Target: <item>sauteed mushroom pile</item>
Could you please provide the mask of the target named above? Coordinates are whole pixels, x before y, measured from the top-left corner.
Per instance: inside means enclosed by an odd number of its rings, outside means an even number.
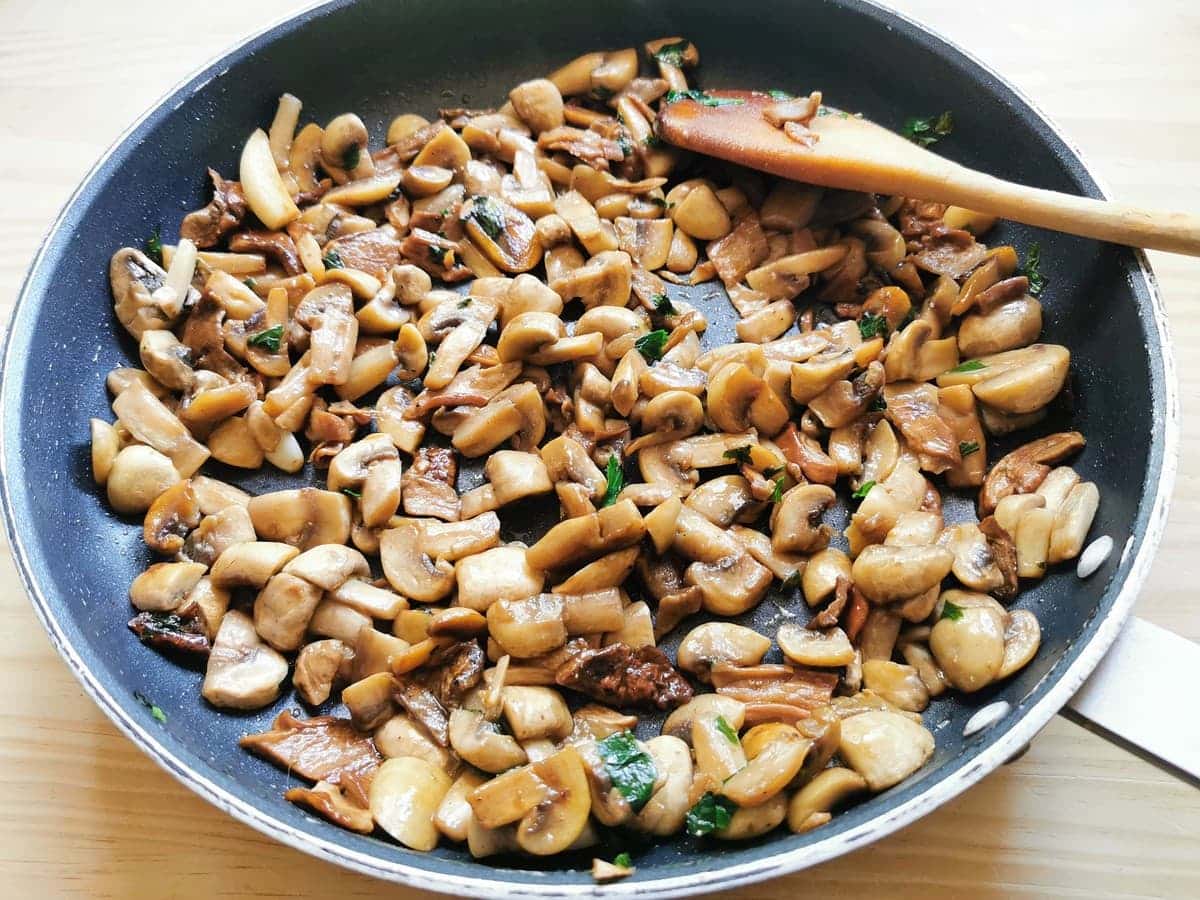
[[[119,249],[109,269],[117,319],[139,343],[141,364],[109,375],[116,423],[91,422],[94,477],[118,514],[144,517],[145,544],[161,557],[131,584],[132,631],[154,648],[204,661],[203,697],[215,707],[252,711],[276,702],[289,679],[299,701],[330,714],[280,713],[272,729],[241,744],[311,783],[285,797],[354,832],[384,832],[411,849],[464,841],[471,855],[559,853],[596,844],[600,827],[745,840],[784,824],[798,833],[822,826],[848,798],[893,787],[929,761],[935,742],[920,715],[944,691],[976,692],[1021,670],[1040,646],[1036,615],[1010,606],[1022,583],[1079,554],[1099,503],[1098,489],[1064,463],[1085,444],[1078,432],[1042,435],[988,465],[990,439],[1039,424],[1069,378],[1068,348],[1039,342],[1043,311],[1014,248],[978,242],[993,222],[967,210],[778,181],[662,145],[654,135],[655,109],[680,97],[727,103],[688,88],[697,48],[676,36],[645,44],[654,74],[642,74],[638,49],[591,53],[514,89],[500,109],[442,109],[435,121],[404,113],[378,139],[353,112],[300,127],[301,101],[285,94],[272,124],[247,139],[235,179],[210,170],[214,199],[184,219],[176,245]],[[314,474],[255,497],[204,471],[210,458],[235,469]],[[737,311],[736,342],[703,342],[709,312],[727,299]],[[942,490],[977,493],[977,518],[943,520]],[[796,100],[773,92],[782,122],[823,114],[818,95]],[[768,634],[742,624],[766,598],[785,609]],[[824,520],[840,501],[852,511],[841,534]],[[527,524],[551,505],[553,524],[531,535]],[[675,285],[713,285],[687,303]],[[616,878],[630,869],[605,863],[596,874]]]

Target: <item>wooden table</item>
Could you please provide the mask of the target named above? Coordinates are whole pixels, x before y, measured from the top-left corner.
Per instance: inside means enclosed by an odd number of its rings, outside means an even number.
[[[175,898],[295,895],[369,897],[417,895],[322,863],[275,843],[225,816],[185,790],[136,750],[87,699],[45,639],[24,596],[6,550],[0,571],[0,681],[8,690],[0,730],[0,892],[4,897]],[[739,892],[742,898],[831,897],[1197,897],[1200,890],[1200,793],[1070,723],[1056,719],[1023,758],[916,825],[867,849],[802,874]],[[196,4],[113,0],[105,4],[3,3],[0,7],[0,302],[9,312],[23,272],[57,209],[103,149],[171,84],[240,37],[284,15],[297,4],[288,0],[209,0]],[[1182,0],[1138,3],[1026,0],[987,5],[911,0],[897,4],[1005,72],[1068,130],[1120,198],[1145,205],[1200,210],[1200,6]],[[1200,316],[1196,312],[1200,265],[1196,260],[1153,255],[1172,318],[1184,404],[1183,453],[1169,529],[1137,612],[1193,639],[1200,639],[1200,613],[1192,604],[1200,574]]]

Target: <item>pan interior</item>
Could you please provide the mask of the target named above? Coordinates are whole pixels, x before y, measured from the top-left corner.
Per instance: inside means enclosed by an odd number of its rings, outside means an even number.
[[[446,3],[370,1],[321,7],[243,46],[168,99],[111,154],[72,202],[29,277],[8,343],[4,388],[4,458],[8,518],[25,572],[58,634],[123,716],[149,731],[157,755],[221,792],[236,796],[291,832],[337,845],[396,878],[402,863],[440,876],[486,878],[519,890],[546,892],[591,884],[587,872],[544,865],[535,875],[511,863],[477,864],[455,847],[419,855],[384,841],[339,831],[280,799],[293,778],[235,747],[240,734],[265,728],[279,710],[297,705],[291,695],[252,715],[215,714],[199,697],[199,676],[141,647],[126,629],[128,583],[150,560],[139,529],[113,515],[90,480],[87,419],[109,416],[103,377],[114,366],[137,363],[136,348],[113,318],[107,287],[107,259],[120,245],[140,245],[155,224],[172,237],[184,213],[206,202],[205,166],[235,174],[240,148],[252,128],[269,124],[277,95],[288,90],[304,100],[303,121],[324,122],[346,109],[357,111],[377,137],[396,113],[415,111],[432,118],[439,106],[496,106],[513,84],[546,73],[581,52],[685,34],[702,52],[699,86],[822,90],[829,102],[895,128],[907,117],[953,110],[957,128],[937,149],[953,159],[1008,179],[1071,193],[1098,194],[1094,181],[1058,135],[1011,90],[953,49],[892,15],[858,2],[725,4],[707,0],[648,3],[618,0],[602,5]],[[986,239],[1025,250],[1038,241],[1046,279],[1044,340],[1067,345],[1073,353],[1071,387],[1052,420],[1030,436],[1069,425],[1086,434],[1089,446],[1073,465],[1101,488],[1103,498],[1093,531],[1138,550],[1162,471],[1166,380],[1149,286],[1131,251],[1004,223]],[[972,697],[935,701],[925,718],[937,737],[937,755],[918,776],[803,837],[781,832],[745,844],[725,844],[684,838],[652,845],[615,835],[597,855],[633,850],[639,874],[621,890],[634,890],[639,882],[723,871],[790,851],[834,841],[909,802],[1008,733],[1057,680],[1110,610],[1136,553],[1127,551],[1085,583],[1063,569],[1023,593],[1017,604],[1035,610],[1043,630],[1042,652],[1018,677]],[[712,347],[733,340],[733,313],[720,288],[709,284],[676,293],[704,309],[712,325],[703,342]],[[961,728],[974,709],[1002,697],[1016,710],[991,730],[964,741]],[[780,595],[748,616],[766,634],[795,612],[796,598]],[[255,492],[282,487],[282,478],[226,472],[230,479]],[[538,511],[526,507],[504,517],[510,537],[527,535]],[[133,696],[138,691],[168,713],[165,725],[148,721]],[[948,519],[965,513],[967,501],[949,501]],[[432,877],[423,886],[450,890],[450,882]],[[482,882],[453,889],[487,893]]]

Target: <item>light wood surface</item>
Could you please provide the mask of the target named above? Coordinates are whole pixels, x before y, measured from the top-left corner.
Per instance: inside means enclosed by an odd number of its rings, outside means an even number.
[[[6,552],[0,563],[0,676],[5,708],[0,720],[0,896],[18,898],[413,897],[418,895],[307,858],[233,821],[179,786],[118,734],[86,697],[52,650],[33,617]],[[864,850],[802,874],[738,892],[740,898],[851,897],[930,898],[1115,897],[1196,898],[1200,892],[1200,793],[1060,718],[1049,726],[1024,757],[911,828]],[[241,36],[282,16],[296,4],[285,0],[221,0],[165,5],[135,0],[41,3],[0,1],[0,304],[7,318],[24,270],[52,216],[96,157],[165,88]],[[1018,0],[988,5],[910,0],[896,4],[1002,70],[1064,126],[1120,198],[1139,205],[1200,211],[1200,7],[1189,0],[1150,0],[1132,7],[1126,2]],[[1194,640],[1200,639],[1200,614],[1194,604],[1200,573],[1200,386],[1200,261],[1152,255],[1171,314],[1184,406],[1182,459],[1170,525],[1137,612]]]

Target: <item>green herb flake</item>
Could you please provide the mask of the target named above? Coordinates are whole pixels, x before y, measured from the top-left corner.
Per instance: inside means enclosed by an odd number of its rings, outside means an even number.
[[[354,499],[361,499],[361,492],[348,488],[342,488],[342,493]]]
[[[624,159],[627,159],[634,154],[634,146],[632,141],[626,134],[621,134],[616,141]]]
[[[876,484],[875,480],[871,480],[864,483],[856,490],[851,495],[853,499],[862,500],[866,498],[869,493]]]
[[[717,107],[743,104],[745,100],[738,98],[715,97],[698,90],[675,91],[671,90],[664,95],[663,102],[669,104],[684,100],[690,100],[711,107]]]
[[[773,89],[766,92],[771,99],[778,101],[785,101],[795,99],[794,95],[782,90]]]
[[[937,116],[925,118],[914,117],[906,119],[901,129],[901,134],[909,140],[923,147],[929,147],[952,133],[954,126],[953,114],[948,110]]]
[[[887,320],[884,316],[868,313],[864,313],[858,322],[858,326],[862,340],[870,340],[876,337],[887,339],[889,331]]]
[[[687,39],[681,39],[680,41],[662,46],[654,55],[654,58],[660,62],[680,68],[684,63],[684,58],[691,45]]]
[[[606,466],[606,490],[602,502],[602,507],[607,507],[614,504],[624,485],[624,477],[622,465],[618,454],[614,452],[609,456]]]
[[[958,446],[960,454],[964,458],[979,451],[980,447],[979,443],[974,441],[960,441]]]
[[[726,450],[722,454],[723,458],[736,462],[744,464],[751,464],[751,454],[752,450],[751,445],[748,444]]]
[[[473,198],[469,218],[475,221],[490,239],[496,240],[504,230],[506,221],[505,210],[493,198],[481,195]]]
[[[630,869],[633,867],[632,859],[628,852],[623,852],[616,855],[613,860],[613,865],[621,868]]]
[[[957,621],[963,619],[963,608],[947,599],[944,603],[940,618],[947,619],[953,621]]]
[[[968,373],[978,371],[986,368],[986,364],[979,360],[968,360],[949,370],[949,373]]]
[[[256,281],[252,278],[248,277],[242,281],[249,289],[253,291],[256,290]]]
[[[662,146],[662,140],[656,134],[652,133],[642,139],[642,145],[648,149],[653,149]],[[649,198],[653,201],[657,201],[659,198]],[[665,206],[665,201],[661,204]]]
[[[462,309],[467,307],[471,305],[472,301],[472,297],[467,297],[457,303],[457,308]]]
[[[661,329],[656,329],[636,339],[634,346],[647,362],[655,362],[662,358],[665,344],[669,336],[668,331]]]
[[[149,712],[152,718],[161,724],[165,724],[167,718],[163,710],[151,701],[142,693],[135,691],[133,695],[136,701],[146,708]]]
[[[782,476],[775,480],[773,489],[770,498],[770,502],[774,504],[780,503],[783,498],[785,478]]]
[[[278,352],[281,347],[284,328],[282,324],[278,324],[250,336],[247,340],[247,345],[264,348],[271,352]]]
[[[740,746],[740,742],[737,731],[725,718],[723,715],[718,715],[716,721],[716,726],[718,730],[729,742],[735,746]]]
[[[878,394],[869,406],[869,411],[874,412],[881,412],[886,411],[887,407],[886,401],[882,394]]]
[[[321,260],[326,269],[341,269],[346,267],[340,255],[336,249],[332,249],[325,253]]]
[[[429,245],[428,248],[429,255],[433,262],[439,265],[445,266],[445,257],[448,251],[444,248],[433,245]]]
[[[631,732],[623,731],[610,735],[597,743],[597,751],[604,762],[609,777],[615,787],[626,799],[635,812],[640,811],[650,798],[658,773],[654,761],[639,744]]]
[[[656,314],[666,316],[677,316],[678,312],[671,302],[667,294],[663,293],[653,295],[652,300]]]
[[[781,583],[781,588],[785,590],[794,590],[800,586],[802,575],[800,570],[795,570],[790,574]]]
[[[1029,280],[1029,293],[1036,297],[1040,296],[1046,285],[1046,281],[1040,270],[1040,247],[1039,243],[1032,243],[1027,251],[1025,264],[1021,271]]]
[[[163,246],[161,235],[161,225],[156,225],[145,242],[145,251],[148,257],[160,266],[164,265]]]
[[[343,168],[347,171],[351,171],[357,168],[359,164],[361,156],[361,149],[357,143],[352,143],[346,150],[343,155]]]
[[[688,811],[685,822],[687,832],[694,836],[703,836],[728,827],[733,814],[736,810],[736,805],[728,799],[708,792]]]

